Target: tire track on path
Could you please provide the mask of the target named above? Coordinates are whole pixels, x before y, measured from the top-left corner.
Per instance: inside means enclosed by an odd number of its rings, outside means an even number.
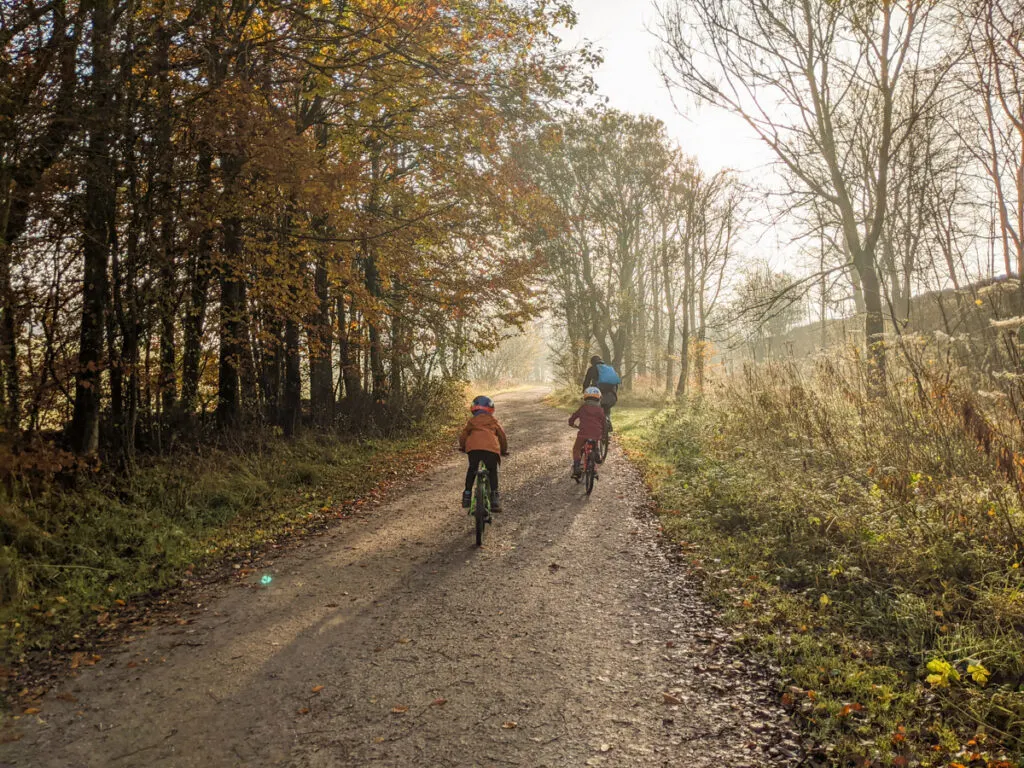
[[[503,507],[479,551],[473,544],[471,520],[457,506],[465,467],[461,454],[430,471],[365,519],[341,523],[275,563],[271,585],[259,586],[260,572],[245,584],[220,586],[204,599],[193,625],[163,628],[127,646],[121,655],[64,683],[63,700],[48,695],[42,720],[22,723],[23,740],[0,746],[0,764],[46,768],[73,766],[267,766],[325,768],[357,766],[728,766],[785,765],[796,746],[786,740],[785,714],[767,703],[769,694],[750,662],[726,657],[727,639],[680,570],[663,554],[640,477],[614,447],[591,499],[567,477],[573,435],[562,413],[542,404],[539,390],[499,396],[497,414],[508,430],[512,455],[501,468]]]

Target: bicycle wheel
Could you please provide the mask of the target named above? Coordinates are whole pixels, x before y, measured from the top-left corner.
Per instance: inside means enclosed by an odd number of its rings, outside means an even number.
[[[586,493],[589,497],[593,489],[596,475],[595,457],[593,451],[588,451],[585,456],[585,487]]]
[[[606,430],[598,446],[598,463],[602,463],[606,460],[609,448],[609,438],[608,431]]]
[[[473,496],[476,543],[477,547],[482,545],[484,529],[487,521],[489,502],[488,484],[482,475],[478,475]]]

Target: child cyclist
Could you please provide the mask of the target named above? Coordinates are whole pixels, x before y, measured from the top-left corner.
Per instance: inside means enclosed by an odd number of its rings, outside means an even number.
[[[478,396],[473,401],[471,408],[472,416],[465,425],[459,437],[460,449],[468,454],[469,465],[466,477],[465,489],[462,496],[462,506],[467,509],[471,504],[472,488],[479,463],[483,460],[489,475],[492,511],[501,511],[498,489],[498,467],[501,456],[508,456],[507,437],[501,425],[494,416],[494,402],[487,396]]]
[[[568,420],[569,426],[579,425],[579,431],[573,449],[573,457],[572,477],[578,478],[581,471],[581,460],[584,447],[588,440],[600,441],[604,435],[605,423],[605,413],[601,405],[602,393],[597,387],[592,386],[585,389],[583,394],[584,404],[571,415]]]

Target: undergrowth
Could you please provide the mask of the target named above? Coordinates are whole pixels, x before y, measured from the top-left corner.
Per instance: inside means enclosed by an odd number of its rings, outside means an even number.
[[[984,404],[971,394],[955,393],[950,372],[894,380],[885,395],[875,397],[858,367],[822,359],[810,369],[778,364],[746,369],[742,375],[719,380],[701,400],[640,419],[616,418],[623,445],[642,467],[659,504],[662,527],[704,579],[709,594],[745,642],[777,657],[789,680],[780,698],[810,733],[834,749],[835,764],[865,766],[1012,766],[1024,755],[1024,584],[1020,569],[1024,520],[1017,478],[964,414],[982,412]]]
[[[72,637],[86,623],[104,622],[112,609],[143,594],[177,584],[182,575],[288,533],[297,532],[318,519],[334,516],[342,505],[409,471],[452,434],[454,410],[446,406],[402,437],[367,439],[312,432],[293,440],[269,436],[234,447],[199,447],[146,461],[128,477],[100,470],[90,477],[79,477],[71,490],[52,482],[41,488],[15,487],[13,492],[0,490],[0,662],[13,665]],[[450,405],[461,407],[461,397]]]

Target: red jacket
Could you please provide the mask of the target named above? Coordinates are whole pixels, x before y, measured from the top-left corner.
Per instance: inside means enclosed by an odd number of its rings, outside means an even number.
[[[603,437],[605,425],[605,413],[599,404],[584,404],[568,418],[569,426],[574,426],[579,422],[579,436],[584,439],[590,439],[599,440]]]
[[[485,412],[469,419],[462,431],[459,438],[460,448],[464,451],[482,450],[503,455],[508,452],[507,439],[503,428],[494,416]]]

